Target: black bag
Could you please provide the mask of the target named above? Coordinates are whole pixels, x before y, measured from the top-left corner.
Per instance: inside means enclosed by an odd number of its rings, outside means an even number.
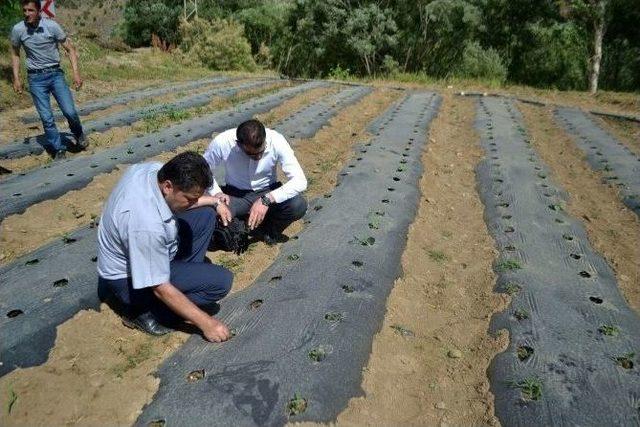
[[[209,248],[211,250],[220,250],[228,252],[232,252],[238,255],[246,251],[249,243],[249,230],[245,222],[237,218],[233,218],[231,222],[225,227],[221,224],[219,219],[217,225],[213,233],[211,244]]]

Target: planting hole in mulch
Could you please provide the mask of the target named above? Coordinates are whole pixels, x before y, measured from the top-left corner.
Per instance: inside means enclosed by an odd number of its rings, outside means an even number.
[[[23,314],[24,313],[22,310],[18,309],[13,309],[15,310],[11,310],[5,315],[9,318],[14,318],[19,316]]]
[[[323,361],[326,357],[327,353],[325,349],[321,346],[318,347],[313,349],[309,351],[308,355],[309,359],[313,361],[314,362],[319,362]]]
[[[354,287],[350,285],[342,285],[341,287],[344,292],[347,293],[353,293],[354,291]]]
[[[30,266],[30,265],[34,265],[39,263],[39,259],[35,258],[36,259],[32,259],[25,262],[25,265]]]
[[[514,316],[517,320],[521,321],[525,320],[529,318],[529,312],[523,309],[516,309],[514,312]]]
[[[517,349],[517,356],[520,361],[524,361],[528,359],[533,355],[534,351],[532,347],[526,346],[519,346]]]
[[[574,239],[573,236],[572,236],[568,234],[563,234],[563,238],[568,241],[572,241]]]
[[[294,416],[302,413],[306,411],[308,404],[307,399],[303,398],[296,393],[292,399],[289,402],[287,406],[287,411],[290,416]]]
[[[64,278],[63,279],[55,280],[57,281],[53,282],[53,287],[58,288],[67,286],[69,282],[68,279]]]
[[[163,419],[157,419],[159,420],[154,420],[148,423],[147,426],[148,427],[163,427],[166,425],[166,421]]]
[[[334,322],[336,323],[341,321],[345,318],[344,317],[341,313],[335,312],[329,312],[325,314],[324,319],[330,322]]]
[[[582,271],[578,274],[583,278],[590,278],[591,276],[592,275],[588,272],[586,271]]]
[[[299,258],[300,258],[298,254],[292,254],[287,257],[288,260],[293,261],[299,260]]]
[[[282,276],[274,276],[270,278],[269,282],[271,282],[280,281],[282,278]]]
[[[633,369],[634,365],[633,358],[635,357],[635,353],[629,353],[624,355],[616,357],[614,359],[617,365],[625,369]]]
[[[205,376],[205,372],[204,368],[199,370],[195,370],[191,372],[187,375],[187,381],[191,383],[196,382],[204,378]]]
[[[570,253],[570,257],[576,260],[582,259],[580,258],[583,257],[579,254],[572,253],[571,255]]]
[[[352,260],[352,265],[356,267],[361,267],[363,266],[363,262],[362,262],[358,260],[354,260],[353,262]]]
[[[590,301],[596,304],[601,304],[603,303],[603,299],[599,297],[590,296],[589,299]]]
[[[250,309],[254,310],[260,308],[263,303],[263,300],[261,299],[256,299],[249,304]]]

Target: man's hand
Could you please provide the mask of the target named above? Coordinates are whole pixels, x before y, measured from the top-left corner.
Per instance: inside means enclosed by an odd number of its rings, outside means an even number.
[[[223,323],[219,321],[212,317],[210,323],[207,327],[202,329],[203,334],[206,339],[211,342],[220,342],[227,341],[231,335],[229,330],[227,326]]]
[[[220,202],[217,207],[216,210],[217,214],[219,215],[222,222],[225,227],[231,222],[233,218],[232,214],[227,205],[227,204]]]
[[[256,229],[263,221],[266,215],[268,210],[268,206],[265,206],[259,197],[253,204],[250,211],[248,222],[249,229],[252,230]]]
[[[14,80],[13,83],[13,88],[16,93],[21,94],[23,93],[23,86],[20,80]]]
[[[79,74],[75,75],[74,76],[74,86],[76,91],[79,91],[83,85],[83,81]]]
[[[220,192],[216,194],[213,196],[219,200],[219,201],[228,205],[230,204],[230,196],[222,192]]]

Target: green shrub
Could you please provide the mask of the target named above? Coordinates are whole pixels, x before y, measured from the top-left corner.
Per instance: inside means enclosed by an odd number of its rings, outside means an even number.
[[[487,49],[483,49],[478,41],[467,41],[463,53],[462,58],[455,73],[457,77],[493,80],[502,83],[506,80],[507,73],[507,69],[497,51],[491,48]]]
[[[517,71],[516,80],[529,84],[561,89],[585,89],[587,85],[587,72],[589,53],[587,38],[581,29],[572,23],[555,23],[549,26],[535,23],[529,26],[531,37],[531,43],[523,54],[522,59],[523,66]]]
[[[151,43],[152,34],[155,34],[164,42],[175,45],[178,41],[178,31],[179,19],[182,12],[182,0],[128,0],[125,6],[124,13],[124,41],[132,47],[149,46]]]
[[[202,19],[195,19],[189,22],[181,21],[179,29],[182,40],[180,48],[185,55],[191,59],[199,62],[210,69],[219,70],[244,70],[251,71],[256,69],[256,64],[251,54],[251,48],[243,33],[243,26],[234,20],[216,19],[209,21]]]

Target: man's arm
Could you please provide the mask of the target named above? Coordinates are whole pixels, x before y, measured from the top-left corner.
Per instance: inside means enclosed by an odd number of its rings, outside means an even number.
[[[178,289],[170,283],[163,283],[153,288],[154,295],[170,308],[174,312],[190,322],[200,329],[207,340],[214,342],[220,342],[228,340],[230,336],[230,331],[226,325],[206,313],[197,306],[191,301]]]
[[[74,84],[76,90],[78,90],[83,86],[83,81],[80,75],[78,63],[77,50],[68,37],[61,44],[69,56],[72,68]]]
[[[10,49],[12,60],[13,84],[14,91],[20,94],[23,92],[23,88],[22,83],[20,79],[20,72],[19,74],[20,66],[20,47],[11,46]]]
[[[198,200],[190,209],[196,208],[204,206],[213,206],[217,213],[220,217],[222,221],[225,228],[233,218],[231,212],[228,207],[228,200],[226,203],[221,196],[226,196],[223,192],[216,195],[212,195],[205,193]]]

